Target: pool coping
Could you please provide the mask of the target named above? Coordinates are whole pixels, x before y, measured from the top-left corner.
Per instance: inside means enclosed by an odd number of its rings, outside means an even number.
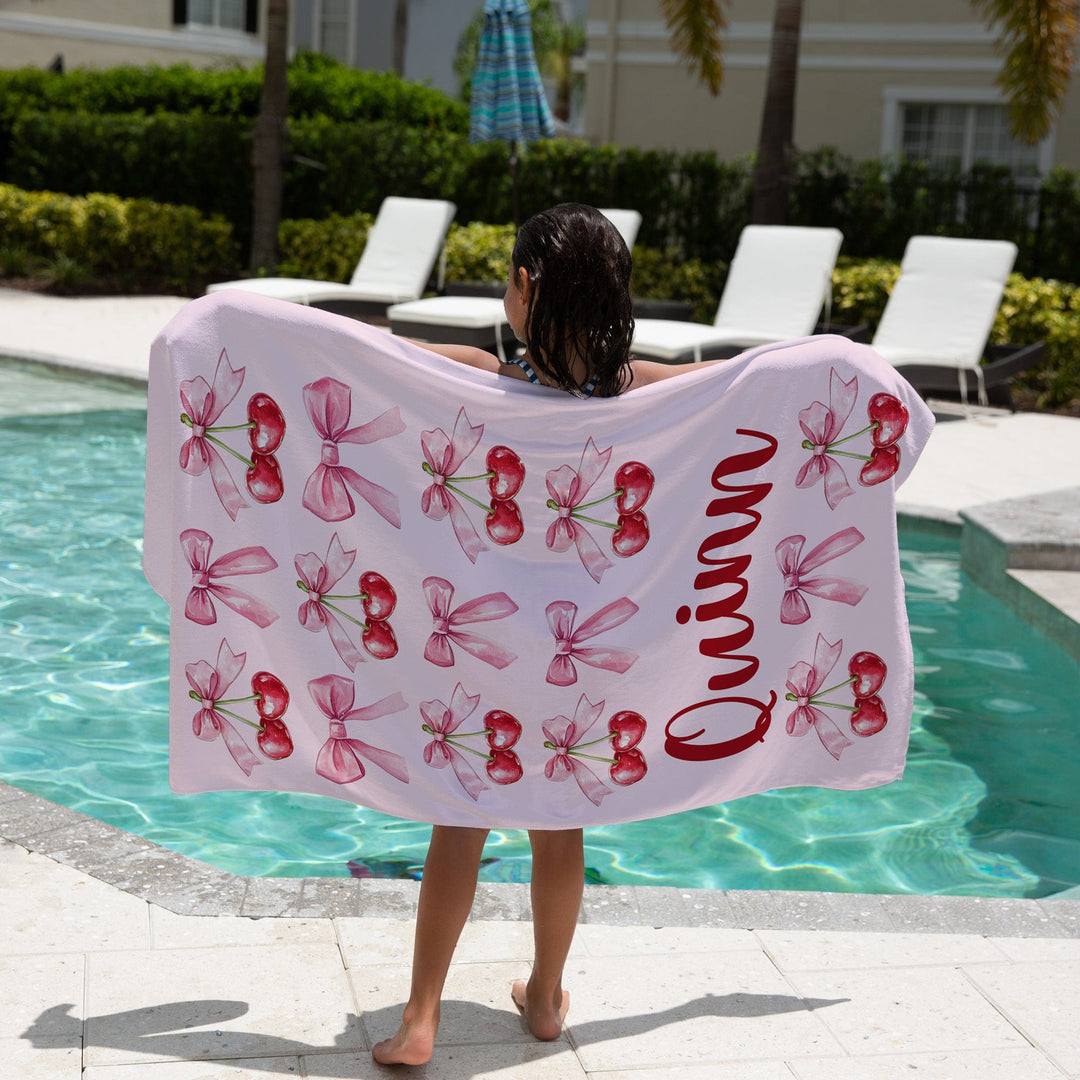
[[[415,917],[419,881],[395,879],[241,877],[219,869],[0,781],[0,839],[72,868],[128,894],[181,915],[268,918],[320,918],[365,917],[408,919]],[[1080,899],[1050,897],[1039,899],[937,895],[834,893],[764,890],[720,890],[649,886],[586,885],[579,921],[586,924],[834,932],[974,934],[983,936],[1029,938],[1080,938]],[[471,915],[473,921],[530,921],[531,915],[528,884],[479,883]]]

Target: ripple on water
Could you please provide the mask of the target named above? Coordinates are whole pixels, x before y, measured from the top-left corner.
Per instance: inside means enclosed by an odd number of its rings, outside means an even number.
[[[189,797],[172,795],[167,782],[167,609],[144,581],[140,570],[145,414],[124,410],[0,420],[0,544],[6,569],[0,577],[0,717],[0,777],[187,854],[244,875],[417,876],[431,828],[316,795],[228,792]],[[917,670],[916,707],[907,769],[903,781],[861,793],[794,787],[655,820],[587,830],[589,881],[733,889],[776,888],[1017,896],[1036,895],[1080,883],[1080,735],[1068,704],[1080,682],[1077,666],[960,576],[956,548],[930,536],[904,535],[903,563]],[[528,844],[523,832],[494,830],[485,853],[484,880],[528,880]],[[46,482],[26,486],[18,478],[45,473]]]

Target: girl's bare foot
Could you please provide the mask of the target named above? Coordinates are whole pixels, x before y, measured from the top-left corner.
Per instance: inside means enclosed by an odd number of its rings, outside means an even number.
[[[530,1002],[527,983],[518,979],[512,985],[512,998],[523,1014],[530,1031],[540,1041],[551,1041],[559,1037],[565,1017],[569,1009],[570,999],[568,991],[560,991],[559,1001]]]
[[[437,1018],[434,1022],[416,1020],[407,1022],[403,1021],[397,1033],[389,1039],[377,1043],[372,1050],[372,1056],[375,1061],[387,1065],[401,1064],[416,1065],[426,1063],[432,1057],[434,1040],[438,1024]]]

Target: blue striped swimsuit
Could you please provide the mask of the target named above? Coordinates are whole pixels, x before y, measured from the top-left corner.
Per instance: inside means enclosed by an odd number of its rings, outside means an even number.
[[[507,359],[504,363],[516,365],[523,371],[530,382],[536,385],[542,385],[538,376],[526,358],[521,356],[514,356]],[[576,391],[569,391],[575,396],[586,398],[591,397],[595,389],[597,380],[595,374],[588,381],[585,386]]]

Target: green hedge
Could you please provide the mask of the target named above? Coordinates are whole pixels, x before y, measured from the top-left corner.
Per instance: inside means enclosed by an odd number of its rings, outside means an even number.
[[[0,71],[0,119],[31,111],[62,111],[98,113],[199,113],[255,119],[259,110],[263,67],[206,69],[180,64],[171,66],[122,66],[106,69],[77,69],[60,75],[32,68]],[[407,126],[434,127],[468,133],[468,108],[443,93],[419,83],[406,81],[394,74],[351,69],[318,54],[300,53],[291,61],[288,71],[290,116],[322,115],[336,120],[384,120]]]
[[[208,219],[190,207],[165,205],[143,199],[127,200],[101,193],[79,198],[50,192],[28,192],[0,183],[0,249],[10,253],[22,253],[27,259],[54,260],[61,257],[78,262],[97,278],[111,279],[126,289],[164,286],[186,292],[197,292],[235,266],[239,253],[230,224],[220,219]]]

